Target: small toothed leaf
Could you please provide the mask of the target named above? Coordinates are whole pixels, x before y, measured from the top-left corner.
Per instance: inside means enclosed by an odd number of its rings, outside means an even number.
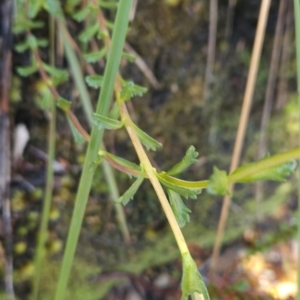
[[[71,106],[71,101],[68,100],[64,98],[60,97],[59,97],[56,103],[56,105],[64,111],[65,111],[65,112],[69,110]]]
[[[90,87],[97,88],[101,87],[103,82],[103,76],[97,75],[89,75],[91,76],[86,76],[85,79],[87,83]]]
[[[69,77],[69,73],[65,70],[59,69],[57,68],[44,63],[43,62],[43,66],[46,72],[52,76],[54,85],[57,85],[66,81]]]
[[[185,226],[186,222],[189,222],[190,220],[189,213],[191,213],[191,210],[185,206],[179,194],[169,189],[167,189],[167,190],[169,197],[170,205],[178,223],[178,224],[181,228]]]
[[[44,47],[48,46],[48,40],[46,39],[40,38],[42,39],[37,39],[36,42],[37,40],[37,45],[40,47]]]
[[[27,41],[30,49],[35,50],[38,48],[37,39],[31,34],[27,37]]]
[[[92,118],[92,123],[99,129],[104,129],[115,130],[120,128],[123,126],[123,122],[113,119],[110,118],[96,113],[93,113]]]
[[[13,31],[16,35],[17,34],[21,33],[27,30],[39,28],[43,28],[45,26],[44,22],[40,21],[35,21],[23,19],[17,19],[14,25]]]
[[[121,203],[124,205],[125,205],[131,200],[132,200],[135,194],[142,183],[144,179],[144,172],[141,172],[141,173],[136,180],[131,186],[120,198],[115,201],[117,203]]]
[[[84,8],[73,14],[72,13],[72,18],[77,21],[79,22],[84,20],[88,15],[90,11],[90,10],[89,6],[84,6]]]
[[[79,37],[78,37],[81,42],[85,43],[89,42],[92,38],[94,36],[98,33],[100,29],[98,24],[97,22],[92,26],[87,28],[87,29],[80,33]]]
[[[28,5],[28,10],[27,8],[28,16],[29,18],[34,19],[38,12],[41,10],[44,3],[44,0],[36,0],[32,1],[27,1]]]
[[[18,66],[17,71],[20,75],[25,77],[30,75],[36,72],[38,68],[36,64],[33,64],[33,65],[25,67],[19,67]]]
[[[157,148],[162,146],[162,144],[156,140],[151,137],[139,128],[134,124],[133,125],[133,126],[141,142],[147,149],[147,150],[151,150],[155,151],[156,149]]]
[[[68,122],[71,129],[72,134],[74,139],[76,143],[81,144],[85,143],[85,139],[84,138],[76,128],[73,124],[69,118],[68,116],[67,118]]]
[[[28,41],[27,40],[23,42],[18,44],[15,46],[15,50],[20,53],[21,53],[27,50],[29,47]]]
[[[46,2],[46,8],[49,12],[49,13],[53,15],[57,18],[61,16],[62,13],[60,5],[58,1],[49,0],[45,0]]]
[[[121,91],[120,96],[123,101],[126,101],[135,96],[141,96],[145,93],[147,92],[147,88],[134,84],[134,82],[130,81],[125,81],[122,83],[122,87]]]
[[[190,295],[193,299],[210,300],[210,298],[206,287],[201,275],[198,270],[197,266],[195,262],[189,253],[185,253],[182,255],[183,265],[183,273],[181,283],[181,287],[182,293],[181,300],[188,300]],[[195,294],[199,294],[199,297],[195,298]]]
[[[103,58],[106,54],[106,48],[101,49],[100,51],[88,53],[86,54],[84,54],[84,58],[90,63],[94,63],[98,61]]]
[[[196,159],[198,155],[198,152],[196,151],[194,146],[190,146],[186,152],[186,153],[183,159],[178,163],[170,170],[167,173],[170,175],[174,175],[180,173],[191,165],[197,162],[198,160]]]
[[[177,185],[167,180],[169,179],[163,175],[166,173],[162,172],[158,174],[157,173],[157,177],[162,184],[167,188],[172,190],[177,193],[183,196],[187,199],[189,198],[193,199],[197,199],[197,195],[201,193],[202,189],[196,188],[187,188],[180,186]]]
[[[220,170],[216,167],[213,168],[213,173],[209,179],[208,185],[207,186],[207,192],[213,195],[229,195],[229,179],[227,175],[226,171],[222,171]]]

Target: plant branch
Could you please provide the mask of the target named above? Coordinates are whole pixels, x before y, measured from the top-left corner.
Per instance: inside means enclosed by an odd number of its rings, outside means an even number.
[[[144,167],[150,181],[159,199],[167,218],[179,248],[181,255],[183,255],[190,252],[189,251],[183,235],[175,217],[172,210],[168,200],[162,187],[159,181],[156,176],[156,172],[154,168],[153,168],[147,155],[132,125],[133,123],[131,120],[127,110],[126,106],[123,102],[120,107],[122,117],[126,119],[125,126],[135,149],[141,163]]]
[[[234,150],[230,167],[230,172],[236,169],[239,163],[244,139],[253,96],[256,79],[261,52],[264,38],[267,19],[268,14],[270,5],[270,0],[262,0],[261,5],[253,51],[247,83],[243,101],[243,105],[236,139]],[[226,223],[227,221],[228,215],[231,199],[228,195],[223,200],[222,209],[217,232],[216,241],[213,249],[213,253],[210,268],[212,273],[216,267]],[[230,184],[229,192],[232,193],[234,186],[233,184]]]

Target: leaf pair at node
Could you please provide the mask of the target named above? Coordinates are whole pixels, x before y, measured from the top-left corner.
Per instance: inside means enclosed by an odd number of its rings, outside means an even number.
[[[124,122],[104,116],[96,113],[93,113],[92,118],[92,124],[98,128],[99,130],[101,129],[116,130],[121,128],[122,126],[123,128]]]
[[[166,187],[169,198],[170,205],[178,223],[180,227],[184,227],[186,223],[190,221],[190,216],[191,210],[186,206],[182,200],[181,196],[184,196],[187,200],[188,198],[197,199],[197,194],[201,193],[202,188],[195,188],[180,186],[178,184],[174,183],[172,179],[169,175],[174,175],[180,173],[193,164],[197,162],[198,151],[195,151],[195,146],[190,146],[187,151],[183,159],[167,172],[162,172],[156,175],[160,182]]]
[[[84,6],[83,8],[72,14],[72,18],[77,21],[79,22],[85,20],[91,12],[94,12],[99,10],[99,7],[94,5],[93,3],[89,3],[89,4]],[[100,7],[108,9],[116,9],[118,6],[118,2],[114,1],[98,1]]]
[[[26,37],[26,38],[24,42],[19,43],[15,46],[15,50],[20,53],[22,53],[29,49],[33,50],[37,50],[40,47],[44,47],[48,46],[48,42],[46,39],[42,38],[36,38],[34,35],[30,34]]]

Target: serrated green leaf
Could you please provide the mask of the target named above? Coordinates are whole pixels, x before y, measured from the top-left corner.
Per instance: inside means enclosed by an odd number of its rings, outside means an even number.
[[[278,181],[285,181],[287,177],[291,175],[295,170],[298,163],[294,160],[292,160],[277,166],[263,170],[261,170],[238,180],[236,182],[246,183],[247,182],[253,182],[265,180]],[[261,160],[259,160],[259,161],[242,166],[229,175],[230,180],[230,176],[234,175],[235,176],[242,172],[247,171],[247,169],[255,167],[258,164],[267,158],[269,158],[269,155]]]
[[[84,8],[80,10],[73,14],[72,13],[72,18],[77,21],[79,22],[84,20],[88,15],[90,11],[90,10],[89,6],[85,6]]]
[[[65,112],[69,110],[71,106],[71,101],[68,100],[64,98],[61,97],[60,96],[56,102],[56,105],[64,111],[65,111]]]
[[[134,84],[134,82],[130,81],[123,81],[120,96],[123,101],[126,101],[135,96],[141,96],[145,93],[146,93],[148,89],[144,87]]]
[[[103,76],[97,75],[89,75],[91,76],[86,76],[85,79],[87,83],[90,87],[97,88],[101,87],[103,82]]]
[[[117,203],[121,203],[125,206],[130,200],[132,200],[135,194],[142,183],[144,179],[144,172],[141,172],[141,173],[136,180],[131,186],[120,198],[115,201]]]
[[[122,57],[123,57],[129,61],[130,62],[134,62],[136,58],[137,57],[133,54],[125,52],[122,53]]]
[[[85,139],[84,138],[80,133],[75,127],[69,118],[68,116],[67,118],[68,122],[71,129],[72,134],[75,142],[79,144],[81,144],[85,143]]]
[[[65,70],[59,69],[44,63],[43,62],[43,66],[46,72],[52,76],[54,85],[57,85],[66,81],[69,77],[69,73]]]
[[[19,19],[15,22],[14,26],[13,31],[16,35],[17,34],[21,33],[27,30],[40,28],[44,27],[44,22],[40,21],[34,21],[23,19]]]
[[[47,47],[48,45],[48,40],[46,39],[37,39],[36,42],[37,40],[37,45],[40,47]]]
[[[112,119],[108,117],[102,115],[96,114],[98,113],[93,113],[92,118],[92,124],[96,126],[99,129],[104,129],[115,130],[120,128],[123,126],[123,122],[119,121],[115,119]]]
[[[28,5],[28,10],[27,8],[28,16],[32,19],[34,19],[39,11],[41,10],[44,3],[44,0],[30,0],[32,1],[27,1]]]
[[[46,5],[45,7],[50,13],[51,14],[57,18],[61,16],[61,10],[60,5],[57,0],[44,0],[46,1]]]
[[[167,177],[164,177],[164,172],[157,174],[157,177],[162,184],[167,188],[183,196],[187,199],[189,198],[193,199],[197,199],[197,195],[201,193],[202,189],[196,188],[188,188],[180,186],[177,185],[169,181]]]
[[[84,58],[90,63],[94,63],[98,61],[103,58],[106,54],[106,48],[101,49],[100,51],[88,53],[86,54],[84,54]]]
[[[181,287],[182,293],[181,300],[188,300],[190,295],[194,300],[195,298],[195,293],[196,293],[201,297],[196,299],[199,299],[206,300],[210,300],[210,298],[206,287],[201,275],[198,270],[197,266],[195,262],[189,253],[185,253],[182,255],[183,265],[183,274],[181,282]]]
[[[179,194],[169,189],[167,189],[167,190],[169,197],[170,205],[178,223],[178,224],[181,228],[185,226],[186,222],[189,222],[190,220],[189,213],[191,213],[191,210],[185,206]]]
[[[186,152],[186,153],[183,159],[167,172],[167,174],[172,175],[178,174],[180,173],[191,165],[197,162],[199,160],[195,159],[198,157],[198,152],[196,151],[194,146],[190,146]]]
[[[207,186],[207,192],[213,195],[229,195],[229,179],[227,175],[226,171],[222,171],[218,169],[218,168],[214,166],[213,171],[213,173],[209,179]]]
[[[156,140],[151,137],[139,128],[133,123],[132,122],[133,128],[134,126],[135,131],[139,138],[141,142],[147,149],[147,150],[151,150],[155,151],[156,149],[157,148],[162,146],[162,144]]]
[[[35,35],[34,37],[31,33],[27,38],[27,41],[30,49],[35,50],[38,48],[37,39],[36,41]]]
[[[25,77],[30,75],[34,73],[38,70],[38,68],[36,64],[33,64],[33,65],[25,67],[19,67],[18,66],[17,71],[20,75]]]
[[[80,33],[79,37],[78,37],[81,42],[85,43],[89,42],[92,38],[94,36],[99,32],[100,28],[99,29],[99,24],[96,22],[95,24],[89,27]]]
[[[23,42],[18,44],[15,46],[15,50],[20,53],[21,53],[27,50],[29,47],[28,41],[27,40]]]

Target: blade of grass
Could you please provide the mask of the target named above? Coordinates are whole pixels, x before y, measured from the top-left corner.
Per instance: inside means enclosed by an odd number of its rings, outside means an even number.
[[[270,0],[263,0],[261,5],[258,23],[251,61],[248,79],[244,96],[243,105],[239,125],[230,168],[230,173],[238,167],[242,149],[244,138],[252,101],[254,90],[261,51],[264,38],[266,25],[270,4]],[[212,258],[210,266],[211,275],[216,267],[219,255],[222,238],[224,234],[225,226],[227,221],[229,208],[230,206],[231,200],[230,196],[226,196],[223,200],[221,214],[218,226],[215,244],[213,250]],[[232,183],[229,190],[231,195],[234,187]]]
[[[53,165],[55,154],[55,146],[56,124],[56,105],[54,99],[51,104],[50,117],[49,127],[48,142],[48,151],[47,169],[46,180],[45,195],[42,212],[38,236],[37,246],[34,261],[35,270],[34,274],[33,285],[33,299],[36,300],[38,299],[39,286],[44,253],[44,249],[47,238],[47,231],[49,219],[51,205],[53,185],[54,177]],[[50,18],[49,34],[50,46],[49,51],[50,63],[53,67],[55,63],[54,56],[55,58],[55,44],[54,40],[55,26],[54,19],[51,15]]]
[[[294,0],[294,12],[295,24],[296,46],[296,54],[297,76],[297,85],[298,103],[299,123],[300,125],[300,5],[299,0]],[[300,300],[300,170],[298,167],[298,173],[297,171],[298,179],[298,203],[297,222],[298,232],[297,236],[298,242],[298,255],[297,272],[298,276],[297,281],[298,291],[296,299]],[[300,131],[299,133],[299,137],[298,144],[300,144]]]
[[[75,201],[75,206],[70,226],[70,228],[63,260],[55,296],[55,300],[62,300],[66,289],[77,244],[88,198],[94,173],[90,171],[90,165],[97,157],[99,148],[103,135],[103,130],[99,130],[94,126],[91,133],[91,138],[87,149],[86,156],[80,181],[78,190]],[[120,63],[128,25],[128,21],[131,4],[131,0],[120,0],[117,12],[114,29],[112,37],[112,42],[108,56],[107,64],[105,69],[103,82],[104,83],[100,93],[97,105],[96,113],[106,116],[108,112],[114,86],[116,76]]]
[[[77,87],[80,95],[80,99],[83,105],[86,118],[90,127],[92,127],[91,118],[93,112],[92,103],[88,92],[86,86],[78,59],[73,48],[69,42],[70,37],[64,36],[67,32],[64,26],[63,22],[59,22],[60,31],[64,37],[63,39],[67,58]],[[102,166],[106,181],[109,187],[110,195],[112,200],[115,200],[119,198],[119,192],[114,175],[113,171],[110,165],[105,161],[100,165]],[[130,243],[130,236],[123,207],[121,205],[114,203],[114,209],[115,209],[121,232],[122,232],[123,238],[126,244]],[[101,148],[105,150],[105,146],[101,143]]]

